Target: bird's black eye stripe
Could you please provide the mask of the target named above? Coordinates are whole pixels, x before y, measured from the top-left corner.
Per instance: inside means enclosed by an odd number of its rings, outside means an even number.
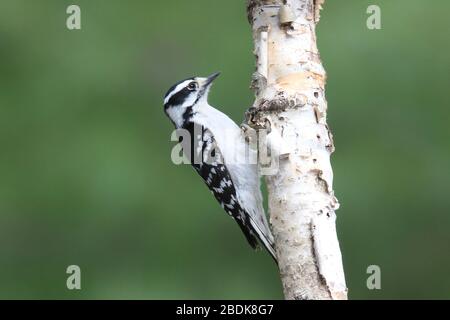
[[[198,83],[195,81],[193,77],[190,78],[186,79],[185,79],[174,84],[167,92],[164,97],[164,99],[166,99],[168,95],[172,93],[178,85],[186,81],[190,80],[189,84],[187,85],[182,89],[178,92],[172,95],[170,99],[166,102],[164,106],[166,110],[169,106],[174,106],[183,104],[183,103],[189,95],[199,87]],[[193,90],[188,86],[192,85]]]
[[[189,80],[193,80],[194,78],[192,77],[190,78],[188,78],[180,81],[176,83],[171,87],[169,89],[166,93],[164,97],[164,99],[180,84],[184,82]]]
[[[190,93],[190,92],[185,86],[185,88],[181,90],[172,96],[169,100],[167,104],[168,105],[176,106],[178,105],[182,105],[183,103],[189,95]]]

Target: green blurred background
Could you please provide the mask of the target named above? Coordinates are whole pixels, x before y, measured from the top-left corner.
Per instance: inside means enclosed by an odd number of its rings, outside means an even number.
[[[169,86],[186,76],[223,71],[209,99],[240,124],[244,110],[252,104],[253,96],[248,87],[254,64],[251,35],[243,0],[149,1],[90,0],[58,1],[0,0],[0,298],[111,298],[138,299],[283,298],[276,267],[265,252],[252,252],[235,224],[223,212],[194,171],[189,166],[175,166],[170,159],[172,126],[163,113],[162,98]],[[327,0],[318,29],[319,46],[328,77],[329,122],[333,130],[337,150],[332,158],[335,175],[335,191],[342,205],[338,213],[338,228],[350,298],[450,298],[450,195],[449,101],[450,1],[398,0],[393,1]],[[382,6],[382,30],[371,31],[366,28],[366,9],[371,3]],[[382,290],[369,291],[366,287],[366,267],[374,263],[382,267]],[[66,7],[73,2],[81,6],[82,30],[66,30]],[[66,290],[66,266],[78,264],[82,271],[82,291]]]

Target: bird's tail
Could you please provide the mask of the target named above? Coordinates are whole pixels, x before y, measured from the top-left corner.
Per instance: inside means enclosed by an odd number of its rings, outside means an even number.
[[[278,264],[278,262],[275,249],[274,244],[273,236],[268,228],[263,228],[266,230],[262,230],[262,229],[259,224],[254,221],[252,217],[250,220],[251,226],[253,230],[257,235],[257,239],[258,238],[265,248],[270,254],[276,263]]]
[[[236,220],[251,247],[254,249],[258,249],[260,242],[264,247],[270,254],[276,263],[278,264],[276,254],[274,247],[274,243],[272,235],[270,232],[264,231],[262,229],[258,224],[254,222],[253,218],[249,216],[249,219],[244,219],[247,221],[243,222],[241,219]]]

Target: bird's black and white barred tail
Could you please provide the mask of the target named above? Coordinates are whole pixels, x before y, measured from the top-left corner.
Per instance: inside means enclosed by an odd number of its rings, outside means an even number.
[[[237,192],[230,173],[223,161],[221,153],[215,142],[214,137],[208,129],[188,121],[184,127],[190,134],[190,141],[180,141],[185,151],[190,149],[190,154],[185,154],[190,160],[193,167],[197,171],[222,207],[237,223],[244,234],[248,242],[254,249],[258,248],[258,238],[277,263],[274,245],[271,234],[267,234],[262,225],[256,221],[252,221],[252,215],[248,214],[239,202]]]

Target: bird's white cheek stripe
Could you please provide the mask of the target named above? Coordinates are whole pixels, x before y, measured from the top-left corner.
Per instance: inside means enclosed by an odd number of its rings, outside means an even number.
[[[169,116],[176,125],[178,127],[180,127],[182,125],[183,121],[182,112],[179,111],[181,110],[177,110],[172,108],[168,108],[167,111],[167,112]]]
[[[191,82],[193,80],[187,80],[183,82],[176,86],[176,88],[165,98],[164,103],[165,105],[170,99],[170,98],[184,88],[187,84]]]

